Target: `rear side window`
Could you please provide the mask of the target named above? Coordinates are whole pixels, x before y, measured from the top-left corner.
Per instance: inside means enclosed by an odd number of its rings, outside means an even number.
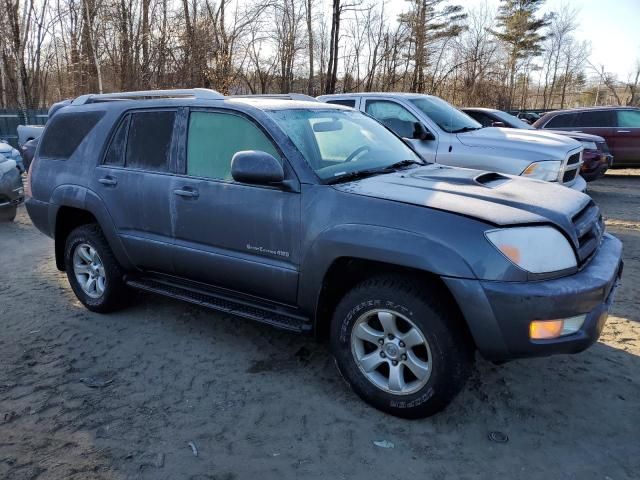
[[[574,126],[579,127],[614,127],[614,111],[588,111],[584,112],[578,113]]]
[[[385,100],[368,100],[366,103],[366,112],[375,118],[399,136],[404,137],[411,138],[415,129],[415,123],[419,123],[418,119],[404,107],[394,102]]]
[[[574,126],[575,114],[560,114],[562,115],[557,115],[552,118],[543,128],[566,128]]]
[[[109,165],[124,166],[124,158],[125,144],[127,136],[127,132],[129,125],[130,117],[128,114],[121,122],[112,138],[112,139],[104,159],[104,164]]]
[[[102,111],[94,112],[66,113],[59,113],[53,117],[47,126],[46,130],[39,153],[40,157],[62,159],[68,159],[74,152],[87,135],[104,115]]]
[[[172,142],[173,129],[176,112],[172,111],[155,111],[153,112],[143,112],[131,114],[130,125],[127,139],[126,158],[126,167],[159,172],[165,172],[169,170],[170,149]]]
[[[234,154],[240,151],[251,150],[263,151],[270,154],[280,161],[281,158],[274,146],[262,131],[252,122],[246,118],[231,114],[207,112],[194,112],[190,114],[187,153],[187,174],[193,176],[225,180],[232,180],[231,173],[231,161]]]
[[[331,100],[326,102],[326,103],[331,104],[341,105],[353,108],[355,108],[355,103],[356,103],[355,99],[339,99],[337,100]]]

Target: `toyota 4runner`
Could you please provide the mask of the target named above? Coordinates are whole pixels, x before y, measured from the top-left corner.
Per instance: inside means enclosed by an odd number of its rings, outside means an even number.
[[[497,173],[428,164],[397,136],[363,113],[341,106],[283,98],[232,98],[210,90],[196,89],[81,96],[59,111],[47,125],[27,179],[27,209],[36,227],[55,240],[55,259],[79,300],[91,311],[108,312],[125,305],[131,288],[157,293],[298,332],[310,332],[328,340],[340,372],[359,396],[380,410],[408,418],[425,417],[444,408],[464,385],[476,351],[495,361],[582,351],[599,338],[622,270],[620,241],[606,233],[598,207],[584,194],[546,182],[526,180]]]

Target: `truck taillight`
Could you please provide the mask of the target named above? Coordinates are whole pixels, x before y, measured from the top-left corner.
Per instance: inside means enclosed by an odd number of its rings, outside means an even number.
[[[36,163],[36,157],[34,157],[29,168],[27,172],[26,180],[25,184],[24,191],[25,198],[32,198],[32,190],[31,185],[32,173]]]

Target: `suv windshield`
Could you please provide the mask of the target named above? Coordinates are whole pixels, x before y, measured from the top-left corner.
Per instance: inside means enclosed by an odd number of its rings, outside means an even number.
[[[411,98],[410,102],[423,112],[443,130],[450,133],[461,133],[476,130],[482,128],[481,124],[466,114],[458,110],[442,99],[435,97]]]
[[[361,172],[376,173],[399,164],[424,163],[404,142],[376,121],[356,111],[338,110],[324,110],[289,109],[270,111],[270,115],[290,138],[319,177],[324,181]]]

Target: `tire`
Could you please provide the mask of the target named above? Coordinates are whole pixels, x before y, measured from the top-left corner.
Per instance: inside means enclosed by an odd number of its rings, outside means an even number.
[[[378,409],[402,418],[422,418],[435,414],[447,406],[463,387],[470,373],[474,356],[474,349],[456,307],[449,302],[439,286],[430,287],[402,276],[390,276],[374,277],[357,285],[338,303],[331,324],[331,347],[340,373],[363,400]],[[384,332],[392,332],[393,340]]]
[[[76,228],[68,236],[65,244],[64,259],[68,280],[76,296],[85,307],[91,311],[101,313],[107,313],[120,309],[127,304],[129,297],[129,291],[123,280],[124,272],[114,256],[98,224],[87,224]],[[91,276],[95,281],[87,283]],[[95,256],[90,253],[95,251]]]

